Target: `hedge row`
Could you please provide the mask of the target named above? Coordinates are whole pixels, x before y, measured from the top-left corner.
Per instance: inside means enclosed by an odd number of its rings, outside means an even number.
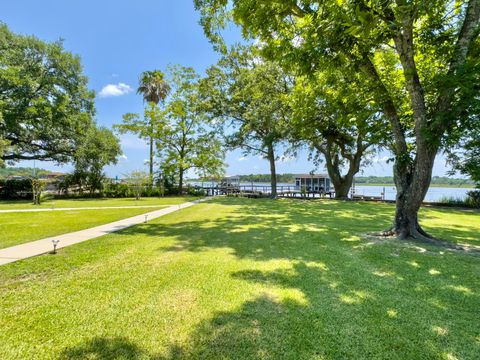
[[[30,179],[0,179],[0,199],[8,200],[19,199],[32,199],[33,195],[32,188],[32,184]]]

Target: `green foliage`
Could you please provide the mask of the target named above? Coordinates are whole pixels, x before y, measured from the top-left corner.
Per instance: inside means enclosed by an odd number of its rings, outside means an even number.
[[[149,143],[149,167],[150,183],[153,183],[154,171],[153,172],[155,149],[159,149],[160,143],[160,134],[165,125],[165,117],[164,112],[160,110],[159,106],[153,102],[149,102],[144,109],[144,114],[143,119],[139,114],[133,113],[128,113],[123,116],[123,124],[114,124],[113,126],[120,134],[128,133],[132,133]]]
[[[142,192],[146,187],[146,186],[150,184],[150,178],[148,174],[142,171],[138,170],[134,170],[127,174],[125,174],[125,180],[128,185],[133,193],[136,199],[138,200],[142,194]]]
[[[36,205],[40,205],[42,200],[42,194],[47,184],[45,179],[33,178],[31,180],[31,184],[33,196],[33,204]]]
[[[136,197],[137,193],[139,195],[138,200],[141,197],[162,197],[166,195],[171,195],[179,193],[177,187],[159,186],[145,186],[149,184],[146,184],[138,186],[138,192],[136,186],[132,186],[131,184],[127,183],[121,183],[105,182],[103,189],[103,195],[108,198],[123,198]]]
[[[193,196],[197,196],[201,197],[206,196],[206,191],[202,188],[198,186],[190,186],[190,184],[187,188],[187,194]]]
[[[31,179],[0,179],[0,199],[4,200],[17,199],[32,199],[33,196]]]
[[[94,114],[94,93],[87,89],[87,79],[83,74],[79,57],[64,50],[61,42],[46,43],[32,36],[17,35],[9,31],[6,25],[0,25],[0,118],[0,139],[8,141],[8,146],[3,149],[2,159],[14,162],[26,159],[52,160],[58,162],[67,162],[74,157],[76,149],[93,123],[92,118]]]
[[[177,66],[169,68],[172,87],[171,97],[165,107],[165,123],[158,131],[158,140],[161,145],[158,151],[161,162],[161,170],[164,177],[173,177],[179,180],[179,191],[182,191],[184,175],[189,170],[195,171],[197,175],[204,177],[209,176],[217,176],[224,172],[224,154],[222,143],[214,130],[208,127],[204,112],[201,108],[201,102],[198,81],[199,77],[192,68]]]
[[[3,155],[8,146],[9,142],[5,140],[0,138],[0,170],[5,167],[5,164],[2,158]]]
[[[161,71],[157,70],[151,71],[146,71],[141,74],[138,88],[137,93],[143,95],[144,99],[147,103],[152,103],[156,105],[165,100],[168,95],[170,91],[170,86],[165,79],[165,75]]]
[[[442,0],[386,1],[340,1],[336,0],[316,1],[273,1],[237,0],[232,3],[225,0],[195,0],[196,7],[200,12],[205,32],[213,42],[219,41],[219,32],[232,20],[241,27],[245,36],[260,42],[263,55],[280,63],[286,69],[314,77],[319,73],[337,71],[347,74],[351,72],[372,83],[359,93],[365,109],[372,100],[378,105],[388,122],[389,144],[395,157],[394,173],[399,194],[393,232],[402,237],[424,237],[417,222],[417,214],[429,184],[436,154],[454,143],[458,133],[463,133],[472,121],[477,121],[480,113],[478,90],[480,83],[480,0],[458,1]],[[343,83],[335,81],[332,85],[337,92]]]
[[[480,188],[480,124],[479,126],[478,118],[474,129],[470,129],[467,134],[463,137],[453,150],[449,152],[449,161],[453,167],[452,173],[459,172],[464,175],[469,176]]]
[[[475,190],[467,192],[467,196],[468,197],[464,198],[444,197],[439,200],[439,204],[447,206],[463,207],[474,208],[480,208],[480,190]]]
[[[138,114],[134,113],[128,113],[123,116],[123,124],[114,124],[113,127],[121,134],[130,133],[135,134],[140,138],[144,140],[149,141],[158,137],[158,132],[164,125],[164,119],[163,114],[159,107],[152,102],[145,106],[143,118]]]
[[[69,182],[69,186],[77,186],[77,190],[81,193],[85,189],[92,195],[96,192],[102,189],[105,176],[102,169],[109,164],[116,164],[118,156],[122,153],[119,140],[110,130],[104,127],[93,127],[89,129],[83,142],[77,149],[75,156],[75,169],[73,174],[64,181],[65,184]]]
[[[122,183],[106,182],[104,185],[103,193],[105,197],[110,198],[124,198],[134,196],[130,186],[126,183]]]
[[[165,80],[165,75],[159,70],[153,71],[145,71],[140,76],[139,85],[137,93],[143,95],[144,100],[147,104],[144,110],[144,115],[143,120],[139,114],[129,113],[123,115],[123,124],[114,125],[114,128],[121,133],[131,133],[135,134],[140,138],[149,142],[149,164],[150,186],[153,182],[154,172],[154,166],[155,144],[158,148],[158,132],[162,127],[163,115],[159,107],[159,103],[163,103],[171,90],[169,83]]]
[[[226,136],[226,143],[231,148],[241,148],[247,153],[257,154],[267,158],[269,154],[268,148],[277,148],[286,138],[289,131],[288,124],[289,123],[287,97],[291,90],[291,79],[274,63],[259,58],[255,53],[255,48],[242,47],[238,46],[233,48],[219,60],[218,64],[209,68],[207,72],[207,77],[201,81],[201,92],[204,99],[204,110],[208,113],[211,122],[219,127]]]
[[[282,64],[285,68],[316,76],[320,73],[338,72],[347,74],[355,71],[362,81],[373,81],[372,85],[356,91],[363,99],[358,99],[366,107],[369,101],[376,101],[386,114],[385,97],[391,98],[401,119],[407,138],[413,130],[413,110],[410,98],[412,87],[406,88],[410,75],[417,71],[425,93],[425,106],[432,110],[428,114],[436,123],[424,135],[433,143],[443,140],[444,132],[437,136],[435,131],[449,129],[454,125],[463,127],[471,112],[478,114],[478,99],[475,94],[479,79],[477,54],[480,50],[478,38],[474,38],[471,44],[467,41],[463,44],[456,44],[469,2],[458,4],[445,0],[427,1],[415,1],[403,4],[393,1],[363,1],[357,2],[332,0],[326,1],[266,1],[244,0],[235,1],[231,9],[226,0],[195,0],[196,7],[200,12],[206,35],[214,42],[219,41],[219,35],[230,21],[236,22],[242,29],[245,36],[260,40],[262,44],[262,54]],[[402,50],[397,42],[400,31],[406,33],[410,30],[412,26],[412,40],[416,47],[416,69],[408,69],[400,54]],[[454,85],[458,89],[455,98],[448,98],[451,103],[448,111],[438,113],[439,104]],[[339,82],[333,81],[329,84],[334,92],[349,91],[348,87],[342,85],[343,79],[339,77]],[[463,45],[469,47],[465,63],[461,65],[464,49],[459,49]],[[478,19],[473,18],[473,26],[478,25]],[[411,146],[412,154],[416,144],[412,141]]]

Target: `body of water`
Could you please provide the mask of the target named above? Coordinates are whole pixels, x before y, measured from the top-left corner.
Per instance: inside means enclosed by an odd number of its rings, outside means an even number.
[[[457,198],[462,199],[466,198],[466,193],[473,189],[469,188],[438,187],[430,187],[425,197],[425,202],[437,202],[444,198]],[[393,186],[368,186],[356,185],[355,188],[355,193],[359,195],[374,196],[380,196],[385,188],[385,200],[395,200],[396,194],[396,188]]]
[[[427,202],[437,202],[444,198],[455,198],[462,199],[466,198],[466,193],[473,189],[471,188],[438,187],[430,187],[426,195],[425,200]],[[357,195],[376,196],[380,196],[385,189],[385,200],[395,200],[396,192],[395,187],[391,185],[385,186],[375,186],[355,185],[355,192]],[[261,186],[270,186],[270,183],[246,183],[242,182],[241,185],[244,186],[254,185]],[[278,186],[294,186],[294,183],[278,183]],[[208,186],[216,185],[215,183],[209,182],[204,182],[203,185]],[[203,184],[199,182],[190,182],[191,185],[196,185],[200,186]]]

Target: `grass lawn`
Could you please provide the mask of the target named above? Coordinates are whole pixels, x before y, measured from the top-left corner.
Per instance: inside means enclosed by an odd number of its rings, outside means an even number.
[[[19,209],[26,209],[49,208],[66,208],[89,207],[127,206],[145,206],[168,205],[174,205],[193,200],[198,199],[197,197],[186,196],[180,197],[172,197],[159,197],[141,198],[137,200],[134,198],[99,198],[87,199],[83,198],[79,199],[63,199],[59,200],[53,199],[43,201],[40,206],[31,204],[33,202],[29,200],[15,201],[10,201],[0,200],[0,210]]]
[[[56,255],[40,256],[0,267],[0,353],[3,359],[351,359],[478,359],[480,352],[480,256],[404,242],[372,240],[361,236],[367,232],[386,228],[391,221],[393,206],[386,204],[321,201],[280,200],[276,201],[225,198],[212,200],[138,226],[63,249]],[[424,209],[421,214],[426,230],[452,241],[478,244],[480,235],[480,213],[452,210]]]
[[[93,210],[60,211],[44,212],[24,212],[0,213],[0,249],[19,244],[52,236],[85,229],[156,210],[158,208],[139,208],[137,209],[115,209]],[[163,208],[160,205],[158,209]]]

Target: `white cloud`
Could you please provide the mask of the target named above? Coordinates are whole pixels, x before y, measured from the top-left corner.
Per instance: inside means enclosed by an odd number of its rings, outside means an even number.
[[[247,160],[247,157],[243,156],[238,158],[237,157],[237,161],[242,161]]]
[[[103,87],[99,93],[100,98],[101,97],[115,97],[125,95],[133,91],[133,89],[127,84],[123,83],[119,83],[117,84],[109,84]]]
[[[123,155],[120,156],[119,159],[127,161],[125,160],[128,160],[128,157],[127,156],[123,154]]]

